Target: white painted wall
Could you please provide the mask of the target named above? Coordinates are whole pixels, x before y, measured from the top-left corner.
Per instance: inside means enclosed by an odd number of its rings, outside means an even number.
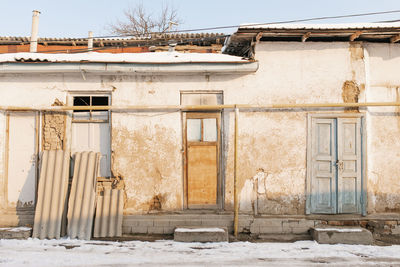
[[[9,115],[9,137],[8,168],[7,192],[8,206],[15,207],[34,207],[36,190],[36,137],[35,131],[36,125],[35,112],[11,112]]]
[[[0,75],[1,94],[7,97],[0,97],[0,105],[37,106],[49,106],[57,98],[65,103],[68,95],[73,93],[110,92],[112,105],[179,105],[181,90],[223,90],[225,104],[315,103],[319,102],[342,103],[342,86],[345,81],[354,81],[361,87],[359,102],[370,101],[398,101],[400,50],[397,44],[365,44],[301,42],[261,42],[256,47],[256,59],[261,63],[257,73],[242,75],[227,74],[159,75],[102,75],[86,74],[86,81],[80,74],[22,75]],[[253,202],[258,199],[258,212],[266,214],[304,214],[305,204],[307,117],[308,112],[340,112],[344,110],[301,109],[258,112],[250,110],[241,110],[239,136],[239,187],[242,198],[241,206],[251,212]],[[112,170],[123,177],[126,185],[127,198],[125,213],[148,213],[155,196],[160,199],[164,210],[180,210],[183,204],[182,135],[181,113],[161,111],[157,112],[132,112],[128,114],[116,112],[112,113]],[[400,189],[398,174],[400,143],[399,139],[400,127],[398,110],[394,108],[370,108],[363,111],[367,114],[367,140],[368,160],[367,171],[369,212],[395,211]],[[223,116],[224,144],[225,208],[231,210],[233,202],[233,152],[234,118],[232,111],[226,110]],[[71,147],[71,119],[67,120],[67,147]]]

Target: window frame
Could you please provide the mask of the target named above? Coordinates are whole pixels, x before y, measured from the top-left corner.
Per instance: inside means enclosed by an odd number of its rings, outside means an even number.
[[[72,122],[74,123],[78,123],[80,122],[85,123],[89,122],[98,123],[109,123],[110,121],[110,110],[100,110],[104,112],[107,112],[107,119],[93,119],[93,112],[96,112],[96,110],[88,109],[87,112],[89,112],[89,119],[76,119],[74,115],[76,111],[72,109]],[[74,106],[75,108],[74,102],[75,98],[84,97],[89,97],[89,106],[92,106],[94,96],[95,97],[107,97],[107,106],[109,106],[111,102],[111,95],[107,94],[80,94],[74,95],[76,94],[72,95],[72,106]],[[83,106],[76,106],[79,107],[85,107]]]

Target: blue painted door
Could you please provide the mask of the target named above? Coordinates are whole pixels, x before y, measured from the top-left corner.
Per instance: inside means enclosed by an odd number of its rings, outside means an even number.
[[[361,213],[361,181],[362,177],[361,156],[362,152],[361,147],[361,118],[313,118],[312,121],[311,139],[311,158],[309,162],[311,169],[310,208],[311,213],[333,214],[338,213]]]

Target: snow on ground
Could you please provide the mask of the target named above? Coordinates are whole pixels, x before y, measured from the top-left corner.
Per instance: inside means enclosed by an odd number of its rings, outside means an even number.
[[[83,266],[178,266],[260,266],[264,265],[275,266],[304,266],[321,265],[344,266],[400,266],[400,246],[386,246],[340,245],[320,245],[313,241],[301,241],[293,243],[254,243],[244,242],[222,243],[182,243],[169,240],[150,242],[134,241],[122,242],[88,241],[64,239],[58,240],[47,240],[29,239],[27,240],[0,240],[0,266]]]
[[[33,229],[29,227],[12,227],[10,228],[0,228],[0,231],[18,232],[23,231],[29,231]]]

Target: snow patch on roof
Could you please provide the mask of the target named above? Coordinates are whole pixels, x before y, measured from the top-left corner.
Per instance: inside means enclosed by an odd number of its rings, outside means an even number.
[[[136,53],[117,53],[119,54],[90,52],[91,53],[67,54],[56,54],[34,53],[12,53],[0,54],[0,62],[23,62],[27,61],[42,62],[57,62],[61,63],[74,62],[94,62],[117,63],[195,63],[209,62],[226,63],[244,63],[249,61],[240,57],[222,54],[210,53],[190,53],[168,52]]]
[[[353,23],[331,24],[294,24],[290,23],[284,24],[285,23],[277,24],[259,24],[255,23],[241,24],[239,29],[312,29],[331,30],[338,29],[336,30],[353,29],[364,29],[387,28],[400,28],[400,22],[394,22],[392,23]]]

